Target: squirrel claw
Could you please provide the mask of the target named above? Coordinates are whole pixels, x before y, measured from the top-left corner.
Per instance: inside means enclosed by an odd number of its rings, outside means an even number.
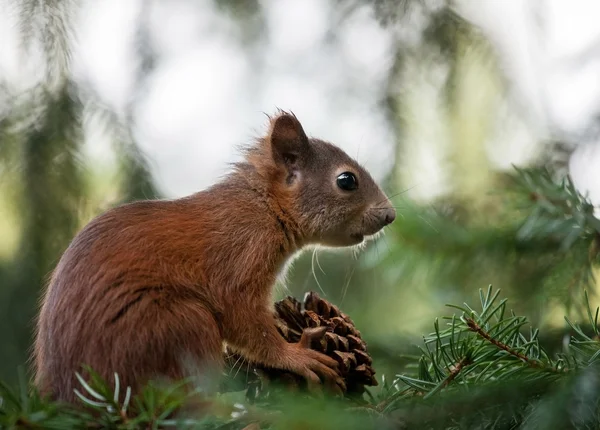
[[[316,340],[322,338],[327,330],[327,327],[317,327],[313,328],[308,328],[303,331],[300,341],[294,345],[296,349],[296,358],[299,358],[297,354],[304,357],[304,363],[293,370],[305,378],[308,384],[308,388],[313,394],[322,395],[322,387],[324,384],[328,391],[336,395],[342,395],[346,389],[345,383],[339,372],[339,365],[337,361],[323,353],[310,348],[311,343]]]
[[[301,337],[298,343],[300,347],[304,348],[309,349],[311,344],[314,340],[318,340],[322,338],[327,330],[326,325],[321,327],[307,328],[303,330]]]

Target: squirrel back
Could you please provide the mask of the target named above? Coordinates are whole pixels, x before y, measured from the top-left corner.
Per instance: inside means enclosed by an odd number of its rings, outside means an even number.
[[[123,385],[131,386],[134,392],[151,379],[160,378],[180,379],[193,374],[208,383],[218,377],[222,364],[223,341],[247,358],[263,364],[290,370],[305,376],[314,387],[321,382],[344,389],[333,360],[302,345],[287,344],[276,331],[271,310],[271,290],[277,276],[289,258],[303,247],[316,244],[333,247],[358,245],[394,220],[395,212],[387,198],[367,172],[338,147],[318,139],[308,139],[295,115],[279,112],[270,122],[269,133],[246,150],[244,161],[234,165],[231,173],[220,182],[205,190],[180,199],[135,202],[111,209],[93,220],[78,233],[60,259],[45,292],[38,320],[34,354],[36,383],[42,392],[60,400],[75,401],[76,371],[87,377],[81,366],[86,364],[110,382],[117,372]]]

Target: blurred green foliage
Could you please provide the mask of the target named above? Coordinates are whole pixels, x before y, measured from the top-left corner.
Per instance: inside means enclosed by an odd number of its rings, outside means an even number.
[[[149,383],[141,393],[132,396],[129,387],[121,387],[117,373],[111,382],[103,380],[89,368],[89,382],[80,377],[81,387],[75,391],[82,402],[77,407],[48,401],[29,388],[26,378],[21,374],[19,388],[15,390],[0,383],[0,425],[9,428],[102,428],[125,429],[150,428],[251,429],[310,429],[314,428],[341,429],[465,429],[501,429],[516,428],[539,429],[596,428],[600,423],[600,375],[598,364],[600,357],[598,318],[600,308],[592,309],[586,294],[586,329],[566,319],[572,332],[561,352],[550,355],[539,342],[539,330],[530,328],[525,335],[522,330],[528,323],[527,318],[511,312],[507,301],[491,288],[479,291],[480,305],[450,305],[459,312],[434,323],[434,332],[425,337],[420,355],[410,359],[411,366],[391,380],[383,377],[381,390],[361,401],[343,398],[312,396],[303,391],[294,393],[278,387],[269,396],[256,402],[244,397],[243,392],[226,393],[216,396],[195,388],[193,380],[167,383]]]

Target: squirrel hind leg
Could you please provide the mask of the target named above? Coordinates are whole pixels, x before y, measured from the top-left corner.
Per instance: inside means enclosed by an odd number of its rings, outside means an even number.
[[[130,335],[131,341],[129,345],[123,344],[123,351],[127,351],[128,363],[123,370],[135,377],[134,385],[138,389],[150,379],[158,380],[165,379],[176,383],[185,378],[190,378],[195,388],[200,388],[204,391],[216,391],[224,365],[223,354],[223,341],[219,325],[212,313],[201,302],[184,300],[171,302],[166,306],[154,302],[144,313],[138,313],[139,322],[133,325],[137,328]]]
[[[172,338],[168,340],[166,363],[172,363],[172,379],[193,378],[193,383],[204,391],[217,391],[224,367],[223,340],[221,328],[214,316],[205,306],[200,303],[191,301],[174,306],[175,312],[169,314],[173,321],[162,321],[161,325],[171,332]]]
[[[140,302],[116,322],[86,327],[74,344],[85,350],[82,356],[69,356],[64,360],[59,360],[58,378],[53,378],[52,389],[60,399],[70,402],[78,402],[74,389],[86,394],[75,376],[76,370],[87,380],[87,375],[77,363],[84,362],[114,389],[115,381],[113,374],[118,373],[122,396],[125,395],[125,387],[131,387],[133,396],[138,394],[149,381],[178,382],[182,379],[193,377],[193,389],[200,384],[204,391],[214,391],[224,366],[220,328],[212,313],[203,304],[180,300],[164,303],[150,299]]]

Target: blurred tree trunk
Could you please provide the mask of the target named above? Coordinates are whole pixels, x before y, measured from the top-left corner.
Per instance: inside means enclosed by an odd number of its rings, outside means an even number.
[[[40,286],[45,283],[59,255],[65,249],[78,226],[78,206],[85,193],[82,178],[82,169],[78,159],[78,146],[81,141],[80,124],[78,116],[78,103],[71,97],[69,84],[65,84],[57,95],[46,94],[42,99],[47,102],[42,118],[30,125],[21,137],[20,169],[20,212],[23,216],[21,240],[12,270],[12,285],[4,289],[6,310],[1,317],[6,319],[0,326],[12,328],[3,333],[3,343],[10,348],[3,348],[2,369],[10,378],[18,365],[26,362],[40,293]]]
[[[123,174],[121,185],[121,202],[128,202],[146,199],[154,199],[160,196],[154,182],[144,155],[131,137],[118,145],[118,150],[120,166],[120,170]]]
[[[85,178],[84,160],[80,159],[84,138],[82,130],[83,110],[80,101],[80,90],[70,80],[70,65],[72,26],[78,3],[71,0],[63,2],[41,1],[24,1],[18,5],[21,55],[24,60],[39,48],[43,56],[41,68],[45,73],[39,83],[8,102],[8,115],[0,118],[0,171],[4,178],[2,184],[8,204],[14,206],[20,217],[13,227],[19,231],[15,256],[0,264],[0,337],[3,346],[0,350],[0,378],[15,383],[16,367],[27,362],[41,293],[46,285],[52,270],[80,226],[82,210],[89,192]],[[124,123],[111,123],[119,165],[122,202],[158,196],[142,153],[131,136],[129,118]],[[142,61],[138,83],[142,83],[152,67],[152,58],[144,52],[144,46],[139,50]],[[142,37],[147,40],[149,36],[143,32]],[[140,29],[146,30],[141,22]]]

